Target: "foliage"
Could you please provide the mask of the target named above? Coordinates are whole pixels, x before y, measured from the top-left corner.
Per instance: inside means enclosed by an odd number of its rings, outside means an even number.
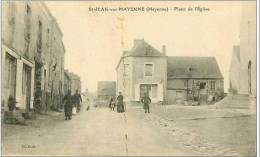
[[[229,88],[228,90],[230,94],[238,94],[237,90],[234,88]]]
[[[217,101],[219,101],[223,99],[225,95],[224,92],[225,91],[221,88],[217,88],[214,94],[216,102]]]
[[[16,99],[14,97],[10,96],[8,100],[8,103],[9,111],[13,111],[16,107]]]

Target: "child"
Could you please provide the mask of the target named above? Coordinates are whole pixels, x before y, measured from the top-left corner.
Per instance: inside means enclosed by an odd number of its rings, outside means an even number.
[[[114,111],[115,106],[115,102],[113,98],[111,98],[110,101],[109,107],[111,108],[111,112],[113,110]]]

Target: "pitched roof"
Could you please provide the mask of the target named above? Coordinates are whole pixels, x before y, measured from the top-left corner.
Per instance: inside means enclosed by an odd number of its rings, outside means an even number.
[[[116,82],[112,81],[99,81],[98,84],[98,89],[97,94],[100,95],[116,95]]]
[[[167,57],[167,75],[168,79],[185,78],[223,78],[223,75],[222,75],[215,57],[184,57],[180,56],[180,57],[175,56],[173,57]]]
[[[133,48],[129,51],[123,51],[122,57],[120,59],[117,65],[116,69],[117,69],[122,59],[122,58],[127,57],[163,57],[167,56],[156,49],[146,42],[145,43],[144,39],[137,39],[139,40],[134,40],[134,44]]]
[[[80,80],[80,77],[77,75],[71,72],[69,73],[68,73],[71,80]]]
[[[234,45],[233,48],[233,52],[237,57],[240,62],[240,46],[238,45]]]
[[[144,39],[138,39],[140,40],[136,40],[135,39],[133,48],[129,51],[124,51],[123,53],[123,57],[132,56],[165,56],[164,54],[160,52],[156,49],[146,42],[145,43]]]

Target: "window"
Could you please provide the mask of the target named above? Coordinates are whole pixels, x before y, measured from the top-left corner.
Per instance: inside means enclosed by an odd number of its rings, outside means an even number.
[[[16,22],[15,16],[16,10],[16,6],[15,2],[9,2],[9,17],[8,22],[11,28],[14,29]]]
[[[145,77],[152,77],[153,75],[153,64],[145,64]]]
[[[50,43],[49,39],[50,35],[50,31],[48,27],[47,29],[46,40],[46,45],[49,47],[50,46],[49,41]]]
[[[188,84],[189,86],[188,81],[188,80],[184,80],[184,86],[188,88]]]
[[[27,6],[26,4],[26,9],[25,24],[25,40],[29,41],[30,39],[30,34],[31,20],[31,9],[28,4]]]
[[[39,21],[38,26],[38,33],[37,46],[37,52],[41,53],[42,45],[42,23],[43,22]]]
[[[206,85],[206,83],[205,82],[201,82],[200,85],[200,89],[205,89]]]
[[[46,69],[44,69],[44,90],[46,90],[46,78],[47,74]]]
[[[130,71],[129,70],[129,64],[125,64],[124,67],[124,76],[129,76]]]
[[[195,71],[195,69],[193,68],[189,68],[189,71]]]
[[[215,81],[211,81],[211,90],[215,90]]]

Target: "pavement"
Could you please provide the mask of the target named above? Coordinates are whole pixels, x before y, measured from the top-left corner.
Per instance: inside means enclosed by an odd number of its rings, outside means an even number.
[[[111,111],[107,108],[95,108],[91,107],[90,111],[85,110],[86,106],[83,106],[82,110],[70,120],[64,121],[64,115],[61,114],[53,116],[42,115],[37,117],[37,120],[32,121],[32,126],[20,126],[3,124],[2,129],[2,155],[52,155],[95,156],[194,156],[247,156],[255,154],[256,125],[255,120],[255,114],[238,111],[209,109],[169,106],[152,107],[151,114],[145,114],[141,107],[127,108],[126,113],[116,113],[116,111]]]

